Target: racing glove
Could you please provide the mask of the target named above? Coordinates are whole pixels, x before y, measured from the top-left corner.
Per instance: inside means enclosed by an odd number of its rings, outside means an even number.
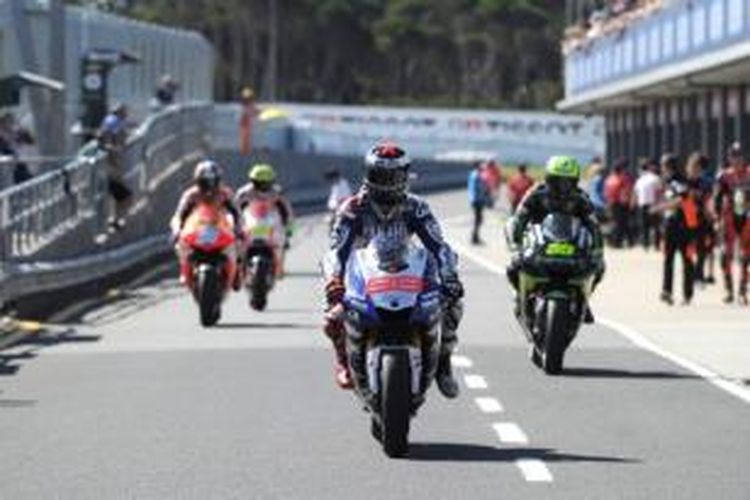
[[[326,282],[325,286],[326,302],[329,309],[342,302],[345,292],[345,288],[342,280],[338,277],[332,277]]]
[[[451,273],[443,277],[442,282],[442,289],[445,296],[453,302],[457,301],[464,297],[464,287],[456,274]]]

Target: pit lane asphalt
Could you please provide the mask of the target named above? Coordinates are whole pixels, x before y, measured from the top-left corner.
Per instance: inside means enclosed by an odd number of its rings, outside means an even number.
[[[748,499],[750,490],[750,407],[679,367],[637,347],[603,326],[585,327],[567,358],[565,375],[551,379],[528,363],[525,342],[513,319],[506,282],[466,258],[461,261],[467,296],[460,351],[473,365],[456,369],[459,376],[480,375],[488,387],[470,390],[463,382],[461,399],[447,402],[434,389],[412,427],[412,454],[407,460],[387,460],[370,436],[368,419],[351,394],[333,388],[329,347],[318,330],[320,294],[317,263],[324,249],[324,224],[321,218],[306,218],[288,261],[289,275],[273,293],[267,313],[251,313],[242,294],[228,300],[220,328],[205,330],[198,325],[196,308],[172,278],[125,290],[106,305],[91,309],[76,323],[57,325],[0,355],[0,435],[4,457],[0,463],[0,498],[197,498],[319,499],[330,498],[509,498],[594,499],[611,498]],[[462,193],[432,197],[436,211],[446,218],[465,210]],[[551,475],[552,482],[530,482],[518,465],[519,458],[540,461]],[[529,442],[500,442],[494,424],[515,424]],[[474,401],[476,397],[496,398],[504,411],[484,414]]]

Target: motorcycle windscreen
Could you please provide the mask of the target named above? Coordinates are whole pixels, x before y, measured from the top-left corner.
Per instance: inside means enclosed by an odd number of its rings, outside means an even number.
[[[280,215],[276,209],[270,201],[260,200],[254,200],[245,209],[243,213],[245,228],[245,232],[251,240],[262,240],[272,244],[277,244],[283,233]]]
[[[419,295],[427,288],[424,278],[427,259],[424,249],[411,248],[402,253],[396,253],[389,255],[392,260],[388,261],[383,260],[383,254],[371,251],[363,254],[362,268],[364,272],[364,277],[365,292],[376,309],[397,310],[416,307]]]

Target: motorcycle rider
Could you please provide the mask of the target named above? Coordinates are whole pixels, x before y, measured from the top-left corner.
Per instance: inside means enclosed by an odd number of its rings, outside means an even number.
[[[338,212],[331,240],[331,254],[333,267],[325,278],[326,308],[324,332],[332,341],[336,355],[336,381],[341,388],[349,388],[353,385],[347,362],[345,339],[346,334],[341,316],[337,312],[345,294],[344,282],[345,266],[353,249],[365,247],[375,236],[402,238],[406,242],[414,233],[435,259],[439,272],[443,294],[442,343],[440,349],[436,378],[438,388],[446,398],[456,398],[460,389],[453,376],[451,364],[451,354],[457,343],[456,331],[462,316],[463,287],[457,272],[457,256],[443,238],[441,228],[426,202],[408,191],[408,179],[411,162],[405,151],[396,144],[385,142],[376,145],[366,154],[364,165],[364,186],[343,204]]]
[[[228,213],[233,219],[233,228],[237,245],[231,249],[229,258],[239,259],[238,248],[244,239],[242,229],[240,213],[233,200],[234,196],[232,190],[222,182],[222,174],[220,166],[212,160],[203,160],[196,165],[193,176],[193,185],[183,193],[170,223],[172,237],[180,264],[180,283],[188,283],[190,268],[187,260],[189,250],[179,242],[179,236],[187,219],[193,210],[201,203],[208,203],[214,205],[218,210]],[[237,271],[232,285],[236,292],[241,286],[241,267],[238,262]]]
[[[278,211],[285,229],[287,241],[291,238],[293,231],[293,213],[291,205],[282,193],[282,187],[276,181],[276,174],[274,168],[268,164],[255,164],[250,169],[248,173],[249,183],[239,189],[236,196],[236,204],[241,211],[254,200],[271,201]]]
[[[592,235],[594,240],[595,273],[594,288],[600,282],[604,274],[603,243],[601,231],[595,217],[595,209],[587,194],[578,187],[581,171],[580,165],[574,158],[566,156],[552,156],[546,165],[544,182],[537,185],[522,200],[509,224],[509,241],[515,249],[520,248],[528,225],[542,222],[549,213],[563,213],[579,218]],[[519,273],[523,264],[521,256],[516,253],[506,271],[508,279],[518,294],[519,285]],[[594,323],[594,318],[591,310],[587,308],[584,319],[585,323]],[[520,314],[518,296],[516,302],[516,315]]]

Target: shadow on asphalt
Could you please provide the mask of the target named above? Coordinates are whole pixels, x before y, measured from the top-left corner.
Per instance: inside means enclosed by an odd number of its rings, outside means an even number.
[[[279,329],[284,330],[284,329],[307,330],[318,328],[320,327],[318,326],[307,323],[300,323],[271,322],[267,323],[219,323],[211,328],[222,330],[248,330],[259,329],[263,330],[274,329]]]
[[[26,337],[12,346],[12,349],[21,351],[20,352],[9,354],[0,354],[0,377],[5,376],[13,376],[17,374],[25,362],[35,359],[44,348],[52,347],[60,344],[97,342],[102,338],[97,335],[78,335],[74,329],[67,329],[62,331],[52,333],[44,330],[34,335]],[[2,406],[2,400],[0,400],[0,406]]]
[[[564,453],[550,448],[501,448],[481,445],[446,443],[415,443],[410,445],[409,460],[417,461],[474,462],[510,462],[520,459],[538,459],[547,462],[588,462],[634,464],[642,461],[630,458]]]
[[[633,371],[621,369],[580,367],[581,368],[567,368],[566,366],[560,376],[565,377],[596,378],[631,379],[653,379],[657,380],[680,379],[696,379],[700,377],[692,374],[667,371]]]

